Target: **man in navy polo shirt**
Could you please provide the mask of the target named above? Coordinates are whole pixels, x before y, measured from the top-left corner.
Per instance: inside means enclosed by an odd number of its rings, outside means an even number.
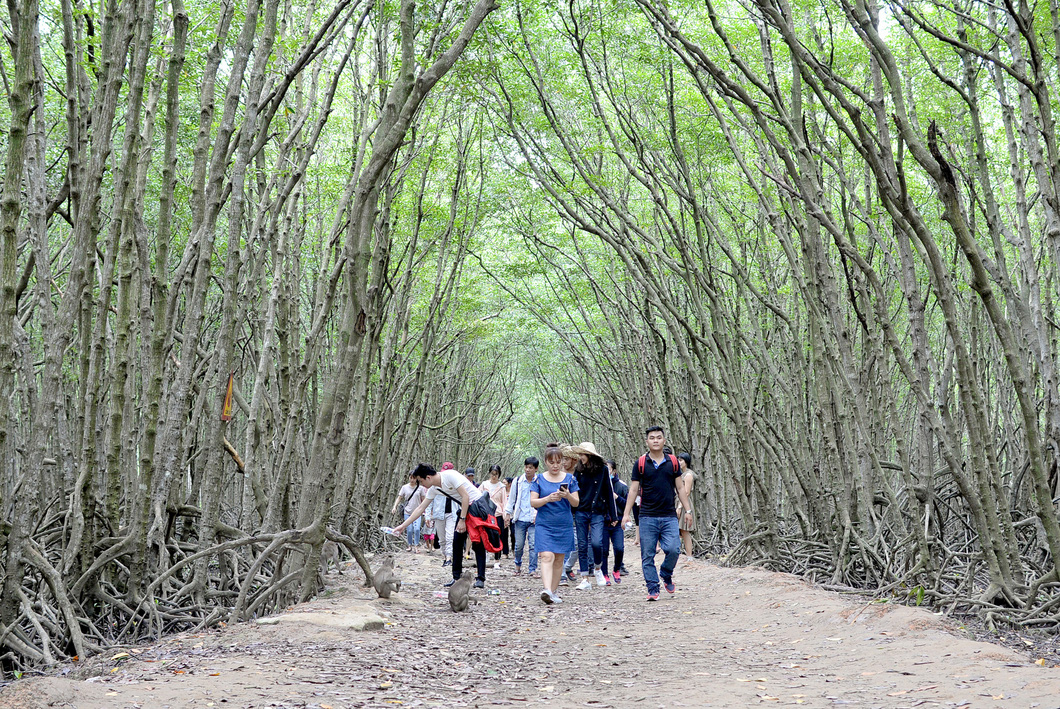
[[[675,484],[682,474],[676,457],[662,452],[666,442],[663,427],[655,425],[646,429],[647,454],[642,456],[635,462],[622,522],[623,527],[628,523],[633,505],[639,492],[641,499],[639,530],[643,573],[648,592],[648,601],[657,601],[660,593],[660,579],[667,592],[672,595],[676,589],[673,579],[673,573],[680,556],[679,524],[676,516],[675,493],[679,496],[684,510],[690,510],[691,506],[682,487]],[[662,566],[656,572],[655,555],[657,544],[665,554]]]

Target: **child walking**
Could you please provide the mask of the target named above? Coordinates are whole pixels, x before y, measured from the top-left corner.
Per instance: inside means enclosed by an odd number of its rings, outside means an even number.
[[[577,479],[573,475],[563,470],[562,465],[563,453],[557,444],[549,444],[544,454],[547,470],[542,474],[537,476],[531,484],[531,506],[537,509],[535,546],[539,554],[539,566],[544,587],[540,596],[545,605],[562,602],[556,593],[563,570],[564,556],[574,545],[572,517],[572,511],[579,503]]]

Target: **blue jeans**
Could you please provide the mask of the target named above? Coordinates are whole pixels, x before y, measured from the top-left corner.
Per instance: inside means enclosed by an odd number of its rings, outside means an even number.
[[[406,530],[406,539],[407,545],[414,548],[418,546],[420,542],[420,534],[422,521],[422,517],[414,521]],[[404,513],[404,519],[407,520],[409,518],[410,514]]]
[[[594,516],[590,512],[576,509],[574,513],[574,519],[577,544],[579,571],[582,576],[586,576],[593,570],[593,558],[590,553],[591,528]]]
[[[572,516],[572,546],[568,553],[566,554],[564,564],[564,572],[566,573],[571,570],[578,559],[578,546],[577,531],[575,526],[573,526],[573,514]]]
[[[606,572],[605,554],[603,540],[605,533],[605,529],[609,526],[603,514],[596,513],[591,515],[590,526],[590,542],[592,553],[592,558],[596,567],[600,567]],[[590,567],[590,571],[594,570]]]
[[[535,551],[535,529],[536,525],[532,522],[512,520],[512,524],[515,536],[514,547],[514,562],[517,567],[521,568],[524,548],[528,542],[529,570],[530,573],[534,573],[537,568],[537,555]]]
[[[649,594],[658,594],[660,589],[660,576],[664,582],[672,581],[672,575],[680,556],[680,545],[679,526],[676,516],[670,515],[663,517],[646,516],[641,514],[639,527],[643,575]],[[655,565],[656,544],[658,544],[666,556],[657,574]]]
[[[609,547],[613,547],[615,553],[614,558],[615,562],[613,567],[616,571],[622,564],[624,552],[624,532],[621,524],[612,525],[603,520],[603,515],[594,515],[592,527],[592,541],[594,558],[600,560],[600,567],[606,577],[608,570],[608,561]],[[596,523],[596,517],[600,517],[600,525]]]

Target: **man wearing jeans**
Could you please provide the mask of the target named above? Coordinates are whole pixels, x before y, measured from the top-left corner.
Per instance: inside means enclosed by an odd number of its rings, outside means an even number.
[[[662,453],[666,442],[662,426],[651,426],[646,431],[647,454],[640,457],[634,465],[622,522],[623,527],[628,523],[633,503],[639,493],[641,497],[639,530],[643,573],[648,592],[648,601],[657,601],[660,593],[660,579],[667,592],[672,595],[676,589],[673,579],[673,573],[680,555],[680,537],[674,497],[678,495],[685,511],[692,509],[683,487],[675,484],[682,474],[675,456]],[[657,544],[664,553],[664,560],[657,573],[655,565],[655,554]],[[685,512],[690,519],[692,514]]]
[[[503,514],[506,525],[511,525],[514,531],[514,559],[516,576],[521,573],[523,552],[528,542],[529,573],[534,574],[537,569],[537,555],[535,551],[535,523],[537,511],[530,505],[530,486],[536,476],[539,465],[538,459],[532,456],[524,459],[524,474],[513,481]]]

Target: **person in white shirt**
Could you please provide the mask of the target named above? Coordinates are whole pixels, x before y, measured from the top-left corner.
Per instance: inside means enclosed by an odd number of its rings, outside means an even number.
[[[452,546],[452,565],[453,579],[445,586],[450,586],[462,575],[463,551],[469,538],[467,520],[469,508],[484,495],[467,477],[453,470],[437,471],[430,464],[420,463],[412,473],[412,477],[417,479],[427,491],[423,500],[404,522],[393,530],[394,534],[400,535],[421,516],[439,494],[444,495],[460,505]],[[477,577],[474,586],[483,589],[485,580],[486,556],[485,547],[479,536],[471,535],[471,545],[476,557]]]
[[[513,526],[514,532],[514,559],[516,576],[521,573],[523,551],[528,543],[529,573],[534,575],[537,570],[537,555],[535,549],[535,523],[537,511],[530,503],[530,487],[537,474],[539,462],[536,457],[531,456],[524,460],[524,476],[520,476],[513,481],[511,492],[504,510],[504,522]]]
[[[403,509],[404,519],[408,519],[411,513],[422,501],[426,490],[410,475],[409,481],[401,488],[394,502],[391,513],[395,515],[404,501]],[[420,541],[421,524],[417,519],[408,529],[406,535],[407,551],[417,552]]]
[[[433,519],[439,547],[443,554],[442,567],[449,566],[452,562],[452,542],[454,538],[457,515],[459,507],[453,500],[439,494],[429,508],[429,516]],[[442,465],[442,472],[455,470],[453,463],[447,462]]]

